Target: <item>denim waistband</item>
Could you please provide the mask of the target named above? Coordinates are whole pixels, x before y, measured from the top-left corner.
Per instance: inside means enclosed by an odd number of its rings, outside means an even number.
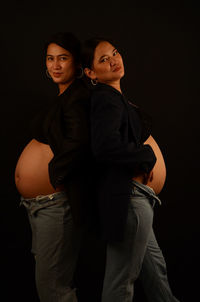
[[[158,201],[158,202],[161,206],[161,201],[158,196],[157,196],[152,188],[148,186],[138,182],[134,180],[132,180],[132,182],[133,186],[137,188],[138,190],[139,188],[139,191],[143,193],[152,199]]]
[[[22,195],[21,198],[20,207],[21,205],[25,206],[30,213],[31,215],[38,211],[40,209],[63,202],[63,200],[67,200],[67,197],[66,192],[62,191],[61,191],[46,195],[39,195],[34,198],[24,198]]]

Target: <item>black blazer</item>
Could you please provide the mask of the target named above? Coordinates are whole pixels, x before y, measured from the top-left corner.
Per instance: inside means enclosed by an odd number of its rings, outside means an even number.
[[[109,240],[123,240],[124,228],[127,218],[128,204],[132,188],[131,181],[132,177],[138,174],[138,172],[149,172],[153,167],[156,161],[156,158],[152,149],[149,145],[143,145],[144,140],[150,135],[150,129],[145,126],[145,119],[142,119],[141,113],[137,107],[127,101],[123,95],[118,91],[110,86],[103,84],[98,84],[94,90],[91,97],[91,134],[92,150],[98,166],[96,178],[96,192],[99,215],[101,232],[104,239]]]
[[[89,172],[91,167],[90,126],[89,122],[90,106],[90,91],[86,85],[82,80],[76,80],[60,95],[55,97],[52,103],[46,108],[39,113],[33,121],[31,126],[33,138],[44,143],[49,144],[54,154],[54,156],[49,164],[49,174],[51,183],[55,189],[58,185],[65,185],[69,201],[71,205],[74,221],[78,224],[82,224],[86,210],[85,202],[88,202],[88,198],[91,176]]]

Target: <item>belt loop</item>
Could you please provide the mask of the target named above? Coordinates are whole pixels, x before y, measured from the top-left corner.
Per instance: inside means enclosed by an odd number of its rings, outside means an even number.
[[[50,200],[53,200],[54,198],[53,194],[51,194],[48,196]]]

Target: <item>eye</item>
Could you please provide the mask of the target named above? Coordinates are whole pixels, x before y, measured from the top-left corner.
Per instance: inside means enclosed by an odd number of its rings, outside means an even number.
[[[113,52],[113,56],[116,56],[118,54],[118,50],[117,49]]]
[[[104,57],[99,61],[102,62],[106,62],[108,59],[108,57]]]
[[[67,60],[67,57],[66,56],[62,56],[61,58],[60,56],[60,60],[63,61]]]
[[[53,61],[53,57],[47,57],[47,61]]]

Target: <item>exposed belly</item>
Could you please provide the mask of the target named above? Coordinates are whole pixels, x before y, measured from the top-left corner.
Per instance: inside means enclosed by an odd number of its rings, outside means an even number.
[[[33,139],[24,149],[19,158],[16,166],[15,173],[15,181],[17,189],[22,196],[28,198],[36,197],[38,195],[43,195],[50,194],[54,192],[59,191],[59,189],[54,189],[49,180],[48,165],[50,161],[53,157],[53,153],[49,145],[44,144],[37,141],[38,140]],[[151,135],[144,144],[149,144],[152,148],[157,158],[156,164],[153,169],[153,180],[147,183],[147,185],[154,189],[155,193],[158,194],[160,193],[164,185],[166,177],[166,168],[164,160],[160,149],[158,145]],[[140,181],[139,177],[137,180]]]
[[[157,160],[155,165],[153,169],[153,178],[151,182],[150,181],[146,184],[154,190],[156,194],[159,194],[161,191],[164,185],[166,178],[166,168],[163,156],[162,155],[161,151],[158,145],[152,136],[150,136],[145,142],[144,144],[149,144],[152,148],[156,156]],[[139,177],[138,179],[134,178],[135,179],[139,181],[140,181]]]
[[[15,181],[17,189],[22,196],[28,198],[32,198],[38,195],[43,195],[50,194],[56,191],[51,184],[49,178],[48,168],[48,164],[53,157],[53,153],[49,145],[41,143],[34,139],[32,139],[24,149],[19,158],[16,166],[15,173]]]

